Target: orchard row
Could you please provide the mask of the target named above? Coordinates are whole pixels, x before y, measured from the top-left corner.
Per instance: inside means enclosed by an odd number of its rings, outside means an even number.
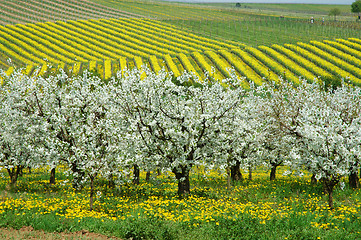
[[[297,83],[279,78],[274,81],[264,81],[260,87],[234,75],[221,81],[214,81],[210,78],[200,79],[192,74],[185,73],[177,78],[164,71],[156,73],[150,71],[142,72],[135,70],[124,71],[105,81],[85,71],[83,75],[68,77],[65,72],[60,70],[60,74],[47,77],[30,77],[17,71],[9,77],[4,74],[0,90],[1,101],[0,116],[0,165],[8,171],[11,185],[15,185],[22,168],[29,167],[33,168],[46,167],[52,169],[51,182],[55,182],[55,171],[60,166],[65,166],[66,172],[72,176],[74,188],[81,188],[86,183],[90,184],[90,209],[92,209],[96,179],[106,179],[113,183],[133,170],[135,182],[139,177],[139,170],[151,171],[159,169],[172,172],[178,183],[178,194],[182,197],[189,194],[191,190],[189,178],[192,168],[199,166],[209,169],[225,168],[234,181],[240,180],[240,168],[253,168],[265,165],[271,167],[271,180],[275,175],[277,167],[283,165],[288,167],[290,173],[301,174],[305,171],[312,173],[314,181],[321,180],[329,197],[329,207],[333,208],[333,189],[347,175],[351,185],[357,188],[361,154],[361,88],[340,80],[326,83],[319,81],[308,83],[300,78]]]

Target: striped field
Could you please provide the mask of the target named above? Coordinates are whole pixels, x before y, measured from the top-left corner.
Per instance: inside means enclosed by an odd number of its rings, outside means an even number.
[[[26,1],[10,1],[0,4],[1,10],[0,25],[0,68],[10,74],[17,68],[23,68],[23,73],[45,75],[53,73],[62,68],[70,74],[78,74],[87,69],[104,78],[109,78],[119,70],[146,67],[156,72],[163,68],[178,77],[184,71],[192,72],[199,77],[204,77],[206,73],[217,80],[229,77],[230,71],[258,84],[267,79],[277,80],[280,75],[296,83],[301,76],[311,81],[317,78],[348,78],[355,84],[361,84],[361,41],[359,37],[341,38],[329,40],[316,40],[291,44],[273,44],[255,47],[231,40],[208,38],[161,20],[154,19],[160,16],[154,15],[148,18],[133,9],[141,8],[141,3],[146,4],[146,2],[129,1],[117,1],[118,6],[124,5],[124,9],[112,8],[86,0],[79,1],[69,0],[30,0]],[[205,8],[191,7],[180,8],[177,18],[181,19],[193,9],[193,18],[201,17]],[[243,17],[232,12],[218,13],[224,19],[239,18]],[[215,19],[219,20],[216,13],[208,16],[208,20]],[[153,10],[159,5],[154,4]]]

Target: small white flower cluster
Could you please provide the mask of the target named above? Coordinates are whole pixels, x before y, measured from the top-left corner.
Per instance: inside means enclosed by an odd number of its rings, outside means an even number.
[[[311,84],[301,80],[296,86],[281,79],[279,83],[268,83],[256,89],[259,95],[268,96],[260,105],[263,117],[268,122],[266,132],[270,133],[269,137],[276,142],[277,147],[269,149],[267,156],[277,156],[294,169],[306,169],[314,175],[317,180],[322,179],[330,188],[330,192],[342,177],[357,172],[360,165],[361,139],[361,88],[341,81],[339,87],[330,86],[316,81]]]
[[[298,170],[305,168],[319,178],[336,181],[358,168],[361,155],[361,88],[342,83],[338,88],[326,90],[317,82],[310,84],[300,80],[297,87],[281,79],[278,83],[265,82],[262,86],[252,86],[246,90],[241,87],[244,80],[235,76],[220,83],[207,80],[194,79],[188,73],[176,79],[162,70],[157,74],[147,71],[145,79],[141,80],[141,72],[135,70],[124,72],[106,82],[85,72],[82,76],[69,78],[64,72],[47,78],[25,76],[18,72],[6,78],[0,88],[0,167],[11,168],[15,166],[36,167],[47,165],[54,167],[60,163],[67,164],[69,171],[80,184],[100,176],[122,176],[121,169],[135,165],[147,170],[167,168],[173,172],[179,182],[188,183],[189,172],[193,166],[204,165],[226,169],[232,165],[246,168],[264,164],[273,167],[284,164]]]

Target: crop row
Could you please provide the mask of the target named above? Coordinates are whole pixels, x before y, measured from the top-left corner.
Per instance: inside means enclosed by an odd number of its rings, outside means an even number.
[[[237,76],[243,76],[259,85],[264,78],[276,81],[280,75],[296,83],[301,76],[312,81],[317,77],[328,78],[334,76],[347,78],[356,83],[360,83],[361,75],[360,69],[361,65],[360,56],[361,40],[354,38],[320,42],[315,40],[309,43],[287,44],[283,46],[275,45],[268,47],[262,46],[255,48],[218,41],[209,39],[185,32],[171,25],[154,20],[144,19],[102,19],[100,20],[85,20],[62,22],[63,21],[22,25],[0,26],[0,46],[2,66],[8,66],[5,62],[7,58],[12,59],[15,66],[54,64],[65,63],[69,65],[79,62],[101,61],[105,59],[117,60],[121,58],[132,59],[146,59],[147,63],[153,70],[157,71],[164,66],[176,76],[180,75],[183,71],[194,72],[196,76],[203,77],[205,72],[211,73],[211,76],[218,80],[229,76],[228,70],[234,68]],[[104,78],[105,71],[103,66],[99,71]],[[128,67],[140,66],[133,61]],[[158,59],[159,65],[154,59]]]
[[[0,33],[2,45],[10,50],[3,50],[4,54],[15,61],[18,59],[21,67],[30,63],[43,64],[42,60],[46,59],[53,63],[62,62],[67,63],[82,62],[86,62],[99,59],[118,59],[121,57],[133,58],[137,56],[146,58],[150,55],[154,55],[161,59],[168,54],[174,57],[180,53],[188,54],[197,51],[214,51],[220,49],[229,49],[238,47],[238,46],[197,36],[196,35],[187,33],[170,25],[164,24],[154,20],[136,19],[115,19],[107,20],[104,19],[100,20],[85,20],[62,22],[63,21],[22,25],[20,24],[16,25],[0,26]]]
[[[172,72],[175,76],[179,76],[183,71],[194,72],[196,76],[202,77],[206,74],[218,80],[231,76],[228,71],[233,68],[235,73],[239,76],[243,76],[259,85],[263,79],[277,80],[281,76],[297,83],[301,76],[311,81],[318,77],[327,78],[335,76],[349,79],[355,83],[360,83],[361,75],[360,69],[361,65],[360,56],[361,40],[356,38],[342,39],[331,41],[313,41],[309,43],[287,44],[283,46],[275,45],[270,47],[262,46],[256,48],[208,39],[185,32],[171,25],[154,20],[144,19],[102,19],[100,20],[85,20],[62,22],[54,22],[20,25],[0,26],[0,49],[2,66],[10,66],[4,62],[8,58],[12,59],[14,66],[39,65],[59,65],[66,64],[70,66],[79,63],[86,63],[95,69],[94,62],[109,59],[104,65],[100,64],[97,71],[102,77],[107,78],[120,69],[127,63],[127,68],[140,67],[144,64],[157,72],[163,67]],[[112,61],[116,60],[120,63],[119,59],[123,59],[119,67],[110,67]],[[43,67],[41,73],[49,71]]]
[[[135,67],[140,69],[146,66],[152,71],[157,72],[163,68],[167,71],[173,72],[174,76],[180,76],[183,71],[192,72],[198,77],[203,78],[207,75],[217,80],[219,80],[229,77],[231,71],[240,77],[244,77],[249,81],[259,85],[266,79],[273,81],[278,81],[279,77],[283,77],[293,82],[297,83],[300,77],[312,81],[318,78],[324,79],[336,77],[339,78],[347,78],[355,84],[361,84],[361,71],[358,62],[357,54],[351,55],[361,47],[361,42],[357,39],[352,39],[344,40],[340,39],[336,41],[330,41],[292,44],[280,45],[274,45],[270,47],[261,46],[257,48],[247,47],[244,49],[237,48],[231,49],[223,49],[212,51],[196,51],[189,54],[181,53],[174,56],[167,54],[160,56],[157,55],[121,57],[115,58],[104,58],[107,60],[92,60],[88,62],[76,61],[60,62],[62,61],[52,62],[49,59],[45,60],[31,56],[24,55],[19,59],[26,64],[37,65],[36,63],[32,64],[30,57],[34,60],[38,60],[41,66],[55,65],[60,66],[60,63],[66,64],[67,71],[74,74],[86,69],[96,72],[103,78],[109,78],[119,70],[126,68],[131,69]],[[12,54],[10,47],[5,46],[0,44],[0,51],[7,51]],[[51,69],[41,69],[39,73],[53,71]],[[32,68],[28,67],[27,73],[30,74]],[[74,66],[78,66],[79,70],[75,70]],[[321,45],[323,48],[316,47]],[[12,71],[10,68],[7,73]]]
[[[0,19],[0,26],[1,24],[30,23],[62,20],[94,19],[105,18],[111,18],[144,17],[140,15],[111,8],[84,0],[75,1],[77,0],[46,0],[38,1],[34,0],[18,1],[10,0],[5,3],[0,3],[1,12]]]
[[[190,5],[182,4],[180,7],[178,4],[163,2],[156,2],[158,3],[142,1],[141,4],[137,1],[116,1],[116,5],[121,8],[130,12],[136,12],[143,15],[150,16],[154,17],[158,19],[171,19],[182,20],[186,19],[201,20],[211,20],[221,21],[230,20],[239,20],[243,18],[245,11],[238,9],[233,9],[230,11],[223,8],[210,7],[208,6]]]

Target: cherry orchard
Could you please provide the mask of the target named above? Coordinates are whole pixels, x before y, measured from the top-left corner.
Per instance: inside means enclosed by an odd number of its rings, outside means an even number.
[[[129,144],[123,148],[128,158],[132,160],[132,164],[143,167],[148,170],[154,168],[167,168],[173,172],[178,182],[178,194],[182,196],[190,193],[189,173],[194,165],[211,164],[222,160],[214,157],[224,150],[221,146],[226,143],[221,136],[237,130],[240,125],[230,123],[237,121],[243,98],[248,94],[242,87],[232,88],[224,87],[221,83],[207,80],[201,81],[187,74],[175,80],[165,72],[156,73],[146,72],[147,77],[143,81],[139,81],[141,72],[133,71],[114,80],[120,84],[109,84],[112,94],[111,99],[113,99],[117,110],[114,114],[118,114],[126,120],[128,126],[124,137]]]
[[[63,72],[58,75],[45,78],[39,77],[26,77],[19,72],[5,80],[0,89],[2,100],[0,111],[1,130],[0,134],[1,148],[0,156],[2,165],[9,171],[12,185],[16,180],[19,172],[23,167],[48,167],[52,169],[51,184],[55,179],[55,168],[60,164],[67,167],[67,171],[73,176],[73,187],[79,189],[86,183],[90,183],[90,209],[92,209],[94,192],[95,192],[94,180],[98,177],[107,177],[115,170],[121,166],[120,157],[121,151],[119,147],[119,136],[113,131],[120,122],[113,123],[113,117],[109,115],[111,106],[108,101],[109,93],[103,81],[99,77],[89,76],[86,72],[83,76],[69,77]]]
[[[251,171],[252,167],[262,164],[262,159],[260,157],[264,151],[262,147],[264,142],[265,142],[267,123],[260,118],[260,112],[257,105],[262,101],[262,96],[256,95],[254,89],[256,86],[251,83],[248,87],[242,79],[238,79],[236,75],[232,75],[232,78],[223,80],[223,82],[229,86],[228,91],[232,91],[245,85],[247,90],[243,94],[235,110],[229,113],[229,117],[218,119],[219,130],[216,135],[217,141],[212,142],[216,145],[211,147],[218,150],[213,152],[212,168],[226,168],[228,174],[229,180],[235,181],[242,181],[243,177],[239,168],[247,169]],[[231,186],[229,181],[227,186]]]
[[[284,147],[286,151],[291,150],[285,163],[298,169],[305,168],[313,174],[317,180],[322,180],[326,191],[329,197],[329,207],[333,209],[333,192],[334,188],[340,181],[342,177],[350,175],[357,179],[357,172],[360,166],[361,148],[361,89],[342,82],[340,87],[331,89],[322,84],[315,82],[311,84],[301,80],[297,88],[285,81],[281,81],[280,83],[266,84],[262,87],[258,88],[259,93],[268,96],[268,101],[264,101],[261,108],[269,122],[271,123],[271,128],[277,130],[282,139],[278,144],[278,149]]]
[[[52,137],[46,142],[49,152],[56,159],[63,164],[67,165],[74,178],[73,185],[76,188],[81,188],[85,182],[90,182],[90,210],[92,208],[95,189],[94,182],[97,177],[108,177],[113,169],[122,166],[118,160],[121,153],[118,141],[119,136],[115,134],[113,130],[120,122],[115,123],[110,110],[108,86],[102,80],[97,77],[91,76],[86,73],[82,76],[68,78],[63,72],[57,76],[37,79],[37,83],[42,90],[41,104],[39,104],[43,118],[51,127],[47,130]]]
[[[5,168],[9,174],[11,187],[15,186],[19,175],[24,168],[35,168],[43,165],[44,155],[44,142],[46,137],[47,123],[42,121],[39,115],[37,105],[37,88],[34,79],[17,72],[9,77],[3,75],[3,78],[7,80],[0,85],[0,168]]]
[[[175,78],[162,70],[158,73],[134,71],[118,72],[117,77],[104,81],[87,73],[76,77],[69,77],[64,73],[46,78],[27,77],[18,72],[9,77],[4,76],[0,88],[0,164],[8,170],[12,183],[16,182],[17,174],[23,167],[45,167],[53,169],[61,163],[74,178],[74,187],[79,188],[85,183],[90,184],[90,209],[92,205],[96,178],[107,179],[115,177],[120,180],[123,169],[134,167],[135,171],[161,169],[172,171],[178,183],[178,193],[181,197],[190,193],[189,175],[193,166],[221,167],[231,169],[236,176],[240,167],[245,167],[269,164],[274,172],[279,164],[287,165],[296,170],[306,169],[323,182],[329,196],[329,207],[333,207],[333,190],[343,177],[350,176],[350,183],[358,183],[357,174],[360,166],[361,140],[361,88],[343,83],[338,87],[328,88],[317,82],[310,84],[302,80],[295,86],[281,79],[276,83],[265,82],[262,86],[243,88],[246,83],[234,76],[220,83],[208,80],[201,81],[188,74]]]

